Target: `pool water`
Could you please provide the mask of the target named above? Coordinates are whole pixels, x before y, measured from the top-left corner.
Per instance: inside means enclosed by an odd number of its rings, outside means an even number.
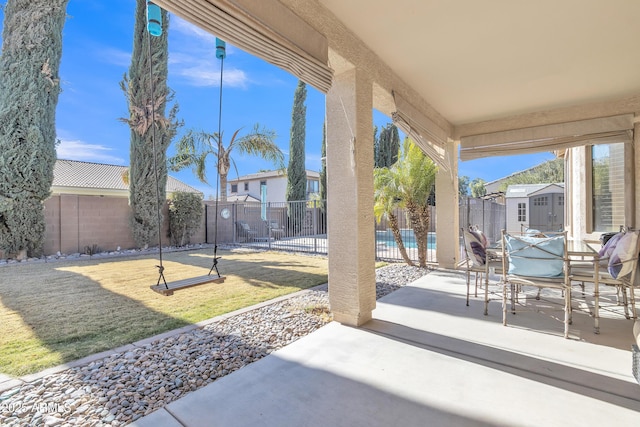
[[[382,231],[376,230],[376,244],[384,244],[390,247],[397,247],[397,245],[391,230],[387,229]],[[412,229],[401,229],[400,231],[402,239],[406,248],[417,248],[416,240]],[[436,249],[436,234],[429,231],[427,239],[427,249]]]

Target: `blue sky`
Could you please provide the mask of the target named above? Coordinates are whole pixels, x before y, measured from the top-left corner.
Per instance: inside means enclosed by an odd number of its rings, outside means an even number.
[[[130,64],[134,20],[135,0],[70,0],[67,11],[68,17],[63,32],[63,54],[60,72],[62,90],[57,109],[57,134],[59,139],[58,158],[123,165],[129,163],[129,127],[117,119],[128,116],[127,105],[119,83]],[[276,142],[288,158],[291,111],[297,78],[280,69],[227,44],[227,57],[224,64],[222,124],[223,138],[229,138],[239,127],[249,132],[256,122],[277,132]],[[176,93],[175,100],[180,105],[179,117],[185,121],[181,134],[189,129],[217,131],[220,62],[215,57],[215,37],[175,16],[171,16],[169,34],[169,85]],[[459,163],[459,174],[490,181],[533,166],[553,157],[549,152],[536,155],[493,158]],[[306,168],[312,170],[320,170],[320,150],[325,109],[325,95],[307,85],[306,150]],[[242,175],[273,168],[271,164],[254,157],[243,157],[235,153],[238,174]],[[215,189],[199,182],[188,169],[172,175],[205,193],[206,197],[215,194]],[[382,127],[392,120],[374,110],[374,123]],[[213,157],[209,173],[215,173]],[[173,145],[167,154],[174,154]],[[228,178],[236,177],[233,170]]]

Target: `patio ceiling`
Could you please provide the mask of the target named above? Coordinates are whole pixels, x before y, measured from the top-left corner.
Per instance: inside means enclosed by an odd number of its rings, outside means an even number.
[[[571,106],[614,100],[640,94],[640,51],[637,44],[640,39],[640,2],[633,0],[542,0],[534,2],[499,0],[480,2],[473,0],[348,0],[318,0],[329,10],[403,80],[454,126]]]
[[[640,36],[640,2],[636,0],[541,0],[533,2],[502,0],[290,0],[154,0],[162,7],[231,42],[244,40],[244,49],[288,70],[325,92],[330,86],[330,67],[339,73],[354,67],[369,70],[374,86],[374,107],[388,115],[397,110],[392,91],[413,105],[434,126],[428,126],[458,141],[465,136],[640,112],[640,49],[636,46]]]

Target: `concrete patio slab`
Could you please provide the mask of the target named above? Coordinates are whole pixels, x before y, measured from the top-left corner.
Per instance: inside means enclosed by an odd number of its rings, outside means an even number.
[[[551,304],[542,300],[541,307],[511,315],[508,327],[503,326],[500,304],[491,302],[489,316],[483,316],[483,301],[478,297],[466,308],[464,279],[457,272],[434,272],[380,300],[372,321],[359,329],[332,323],[265,358],[169,404],[163,412],[154,414],[154,425],[145,417],[133,425],[173,426],[176,421],[185,426],[318,426],[329,425],[352,426],[484,426],[495,425],[524,426],[557,425],[563,426],[635,425],[640,417],[640,388],[631,375],[631,320],[611,318],[599,336],[592,333],[592,321],[587,312],[576,310],[569,340],[562,339],[562,325]]]

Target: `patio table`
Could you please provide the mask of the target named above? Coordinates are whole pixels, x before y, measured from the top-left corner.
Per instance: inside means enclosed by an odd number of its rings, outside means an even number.
[[[590,259],[589,264],[593,264],[594,301],[594,310],[593,314],[594,318],[594,332],[599,335],[599,254],[586,240],[567,239],[567,253],[569,257],[569,261],[570,267],[572,260],[576,262],[575,258],[579,257],[582,262],[586,258]]]

